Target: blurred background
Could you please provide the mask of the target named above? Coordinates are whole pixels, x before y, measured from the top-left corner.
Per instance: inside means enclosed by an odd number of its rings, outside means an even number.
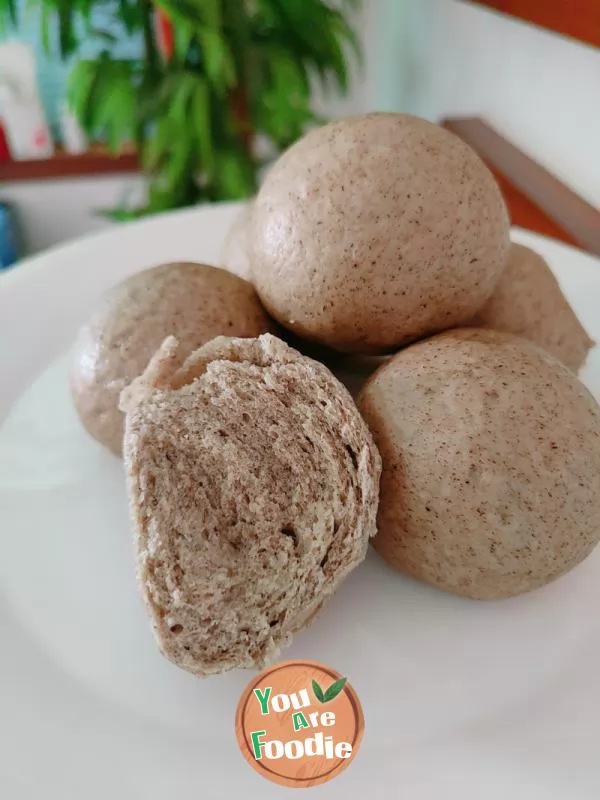
[[[253,194],[268,163],[306,129],[327,119],[374,110],[405,111],[444,124],[473,145],[492,169],[505,193],[514,223],[547,234],[600,254],[600,161],[595,154],[600,137],[600,3],[596,0],[330,0],[0,0],[0,266],[80,235],[140,216],[207,202],[241,199]]]

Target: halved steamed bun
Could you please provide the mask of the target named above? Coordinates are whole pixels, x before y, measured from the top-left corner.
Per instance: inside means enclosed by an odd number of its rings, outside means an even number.
[[[252,340],[217,338],[191,355],[183,365],[176,340],[168,339],[143,374],[122,395],[121,405],[127,415],[124,450],[137,562],[138,582],[152,620],[155,636],[162,652],[177,665],[200,676],[239,667],[260,667],[273,660],[294,634],[308,624],[346,575],[365,558],[369,539],[374,535],[381,459],[367,427],[346,390],[324,366],[300,354],[271,335]]]

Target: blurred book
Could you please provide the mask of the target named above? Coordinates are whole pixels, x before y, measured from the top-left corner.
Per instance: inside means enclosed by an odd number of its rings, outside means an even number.
[[[35,57],[31,46],[14,40],[0,44],[0,112],[11,156],[16,160],[46,158],[52,155],[54,149],[52,139],[37,85]]]

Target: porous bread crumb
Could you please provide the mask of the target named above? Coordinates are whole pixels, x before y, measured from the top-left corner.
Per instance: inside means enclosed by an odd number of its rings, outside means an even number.
[[[323,365],[306,358],[270,334],[256,339],[217,338],[180,363],[176,340],[168,339],[145,371],[122,395],[121,407],[126,413],[124,452],[140,589],[149,610],[159,648],[170,660],[194,674],[206,675],[240,667],[261,667],[276,657],[292,636],[312,619],[346,574],[364,559],[369,538],[374,535],[381,461],[367,427],[346,390]]]

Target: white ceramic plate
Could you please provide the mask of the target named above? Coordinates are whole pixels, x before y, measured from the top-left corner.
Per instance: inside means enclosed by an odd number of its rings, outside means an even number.
[[[169,664],[156,650],[133,580],[133,564],[121,464],[82,433],[68,399],[66,349],[102,290],[136,270],[165,260],[192,259],[217,263],[223,237],[238,207],[226,206],[172,215],[119,228],[49,252],[0,277],[0,547],[0,797],[10,800],[162,800],[166,797],[261,798],[284,794],[250,769],[238,750],[234,733],[234,708],[251,673],[239,672],[200,681]],[[572,573],[542,590],[508,601],[482,604],[446,595],[392,573],[374,553],[350,577],[312,628],[298,637],[284,657],[316,658],[347,674],[362,700],[366,721],[365,741],[351,767],[331,783],[311,790],[315,796],[463,800],[597,800],[600,794],[600,550]],[[570,248],[517,231],[514,238],[537,247],[549,259],[567,294],[592,335],[600,341],[600,263]],[[584,378],[600,397],[600,355],[593,353]]]

